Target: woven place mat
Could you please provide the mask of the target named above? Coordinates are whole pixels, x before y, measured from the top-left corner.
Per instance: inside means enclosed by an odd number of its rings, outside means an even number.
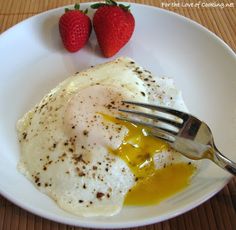
[[[196,208],[180,216],[161,223],[137,228],[143,230],[155,229],[156,230],[186,230],[209,229],[231,230],[236,229],[236,180],[234,177],[225,188],[208,201]],[[167,0],[146,0],[128,1],[126,2],[133,2],[151,5],[164,8],[178,13],[191,19],[201,24],[213,32],[222,39],[236,52],[236,0],[231,0],[212,1],[210,0],[201,1],[202,7],[191,7],[190,3],[198,3],[198,0],[185,0],[181,1]],[[1,196],[0,197],[0,230],[73,230],[77,230],[82,228],[74,227],[53,222],[32,214],[16,206]],[[0,0],[0,34],[17,23],[31,16],[50,9],[65,5],[74,4],[76,1],[66,0]],[[204,7],[204,3],[215,3],[228,4],[228,7]],[[77,2],[89,2],[86,0]]]

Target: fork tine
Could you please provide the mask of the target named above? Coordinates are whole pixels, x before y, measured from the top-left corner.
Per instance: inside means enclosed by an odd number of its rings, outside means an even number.
[[[142,107],[154,110],[165,113],[173,115],[180,118],[185,121],[189,116],[189,115],[183,112],[173,109],[172,109],[165,107],[155,105],[151,104],[137,102],[129,101],[121,101],[124,103],[133,105]]]
[[[132,114],[148,118],[158,121],[159,121],[169,124],[167,125],[171,125],[177,128],[181,128],[182,127],[182,123],[166,118],[162,117],[158,115],[150,114],[138,111],[133,110],[119,109],[119,111]]]
[[[153,135],[154,137],[162,140],[171,143],[169,144],[174,143],[175,139],[174,138],[170,138],[169,136],[169,139],[167,135],[162,135],[159,133],[154,133],[156,134],[151,133],[152,137]]]
[[[171,136],[173,139],[176,134],[177,136],[178,131],[168,129],[160,126],[154,125],[150,123],[147,123],[145,122],[132,119],[123,117],[116,117],[117,119],[133,123],[134,124],[141,125],[152,129],[153,130],[152,134],[158,132],[163,133],[163,134]]]

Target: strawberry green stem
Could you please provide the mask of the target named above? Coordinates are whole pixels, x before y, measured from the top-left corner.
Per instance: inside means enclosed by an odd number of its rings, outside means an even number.
[[[79,10],[80,8],[80,4],[76,3],[74,6],[74,8],[75,10]]]
[[[123,9],[123,10],[130,11],[130,5],[126,6],[122,4],[116,4],[118,3],[113,0],[105,0],[105,2],[103,3],[96,3],[91,5],[90,7],[93,9],[98,9],[99,7],[106,6],[117,6]]]
[[[67,12],[73,10],[78,10],[83,13],[86,14],[88,13],[88,9],[87,8],[84,10],[80,10],[80,4],[76,3],[74,6],[74,9],[65,8],[65,12]]]

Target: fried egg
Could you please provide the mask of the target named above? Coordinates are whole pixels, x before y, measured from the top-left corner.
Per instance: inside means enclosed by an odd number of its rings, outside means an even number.
[[[128,100],[158,104],[186,111],[186,107],[183,101],[180,91],[176,89],[172,79],[165,77],[155,77],[148,71],[139,66],[130,58],[121,57],[111,62],[105,63],[75,74],[65,80],[50,92],[17,122],[17,129],[21,152],[18,168],[39,190],[54,199],[61,208],[76,215],[85,216],[111,216],[119,213],[124,204],[129,205],[144,205],[156,203],[183,189],[189,182],[195,170],[195,165],[172,149],[165,143],[148,135],[142,127],[115,119],[120,115],[117,109],[129,107],[122,102]]]

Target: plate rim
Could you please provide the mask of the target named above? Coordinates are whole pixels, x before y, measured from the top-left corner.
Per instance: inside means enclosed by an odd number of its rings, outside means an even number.
[[[24,205],[23,201],[20,201],[12,195],[7,194],[0,186],[0,194],[8,200],[21,208],[30,212],[36,215],[52,221],[55,221],[62,224],[67,224],[69,225],[90,228],[101,228],[105,229],[112,228],[116,228],[116,229],[142,226],[161,222],[169,219],[174,218],[187,212],[195,208],[203,203],[212,197],[222,189],[229,181],[233,177],[229,175],[222,184],[217,186],[217,188],[212,192],[207,194],[196,201],[191,202],[191,206],[189,203],[182,207],[170,212],[167,216],[167,213],[164,218],[162,216],[164,215],[147,218],[145,220],[138,220],[134,223],[133,221],[128,221],[120,223],[116,222],[108,223],[103,222],[95,223],[83,220],[79,221],[79,223],[68,217],[62,217],[55,214],[50,214],[49,212],[45,215],[44,210],[36,208],[30,204]],[[223,46],[226,51],[230,54],[230,56],[236,60],[236,55],[232,48],[222,39],[215,34],[207,28],[195,21],[187,17],[166,9],[154,6],[138,3],[124,2],[122,3],[133,5],[140,7],[144,7],[148,8],[169,14],[181,18],[187,22],[196,26],[201,30],[206,33],[210,35],[213,39],[217,41],[219,45]],[[12,31],[17,27],[29,21],[38,17],[52,13],[64,8],[73,6],[73,4],[62,6],[44,11],[25,19],[19,22],[6,30],[0,34],[0,41]],[[79,4],[85,7],[91,4],[94,2],[84,2]]]
[[[214,37],[214,39],[216,39],[219,44],[224,45],[224,49],[225,47],[229,53],[230,52],[232,56],[236,59],[236,54],[232,48],[221,38],[209,29],[197,22],[192,19],[173,11],[159,7],[156,6],[139,3],[129,2],[125,2],[124,0],[123,4],[130,4],[132,8],[132,5],[142,7],[144,7],[156,10],[181,18],[189,23],[193,24],[203,31]],[[31,20],[34,18],[42,16],[43,14],[47,14],[53,12],[53,11],[57,11],[66,7],[73,7],[74,4],[71,4],[67,5],[61,6],[44,11],[41,12],[27,18],[15,24],[4,31],[0,34],[0,40],[5,36],[12,30],[13,30],[18,26],[24,23],[29,20]],[[83,6],[90,5],[97,2],[92,1],[94,2],[83,2],[79,4]]]
[[[12,196],[12,197],[7,195],[7,193],[2,192],[1,187],[0,190],[0,194],[5,198],[14,204],[27,211],[33,214],[51,221],[57,222],[63,224],[79,227],[91,228],[96,229],[109,229],[114,228],[112,229],[130,228],[146,226],[148,225],[155,224],[177,217],[184,214],[189,211],[199,206],[219,192],[225,185],[221,186],[219,185],[217,189],[214,192],[210,193],[203,197],[199,198],[198,202],[197,203],[195,199],[192,203],[195,203],[190,206],[189,203],[182,207],[170,212],[170,213],[163,218],[162,215],[149,218],[146,218],[144,222],[144,220],[136,220],[135,223],[132,221],[127,221],[123,223],[114,222],[110,223],[106,223],[102,222],[96,223],[91,222],[82,220],[83,221],[78,221],[81,223],[75,223],[75,221],[66,217],[61,218],[54,214],[51,215],[49,212],[45,215],[44,210],[38,209],[33,206],[29,205],[24,206],[23,202],[20,202]],[[231,177],[225,180],[227,185],[228,181],[232,178]],[[108,218],[110,217],[105,217]],[[88,220],[90,219],[89,217]]]

